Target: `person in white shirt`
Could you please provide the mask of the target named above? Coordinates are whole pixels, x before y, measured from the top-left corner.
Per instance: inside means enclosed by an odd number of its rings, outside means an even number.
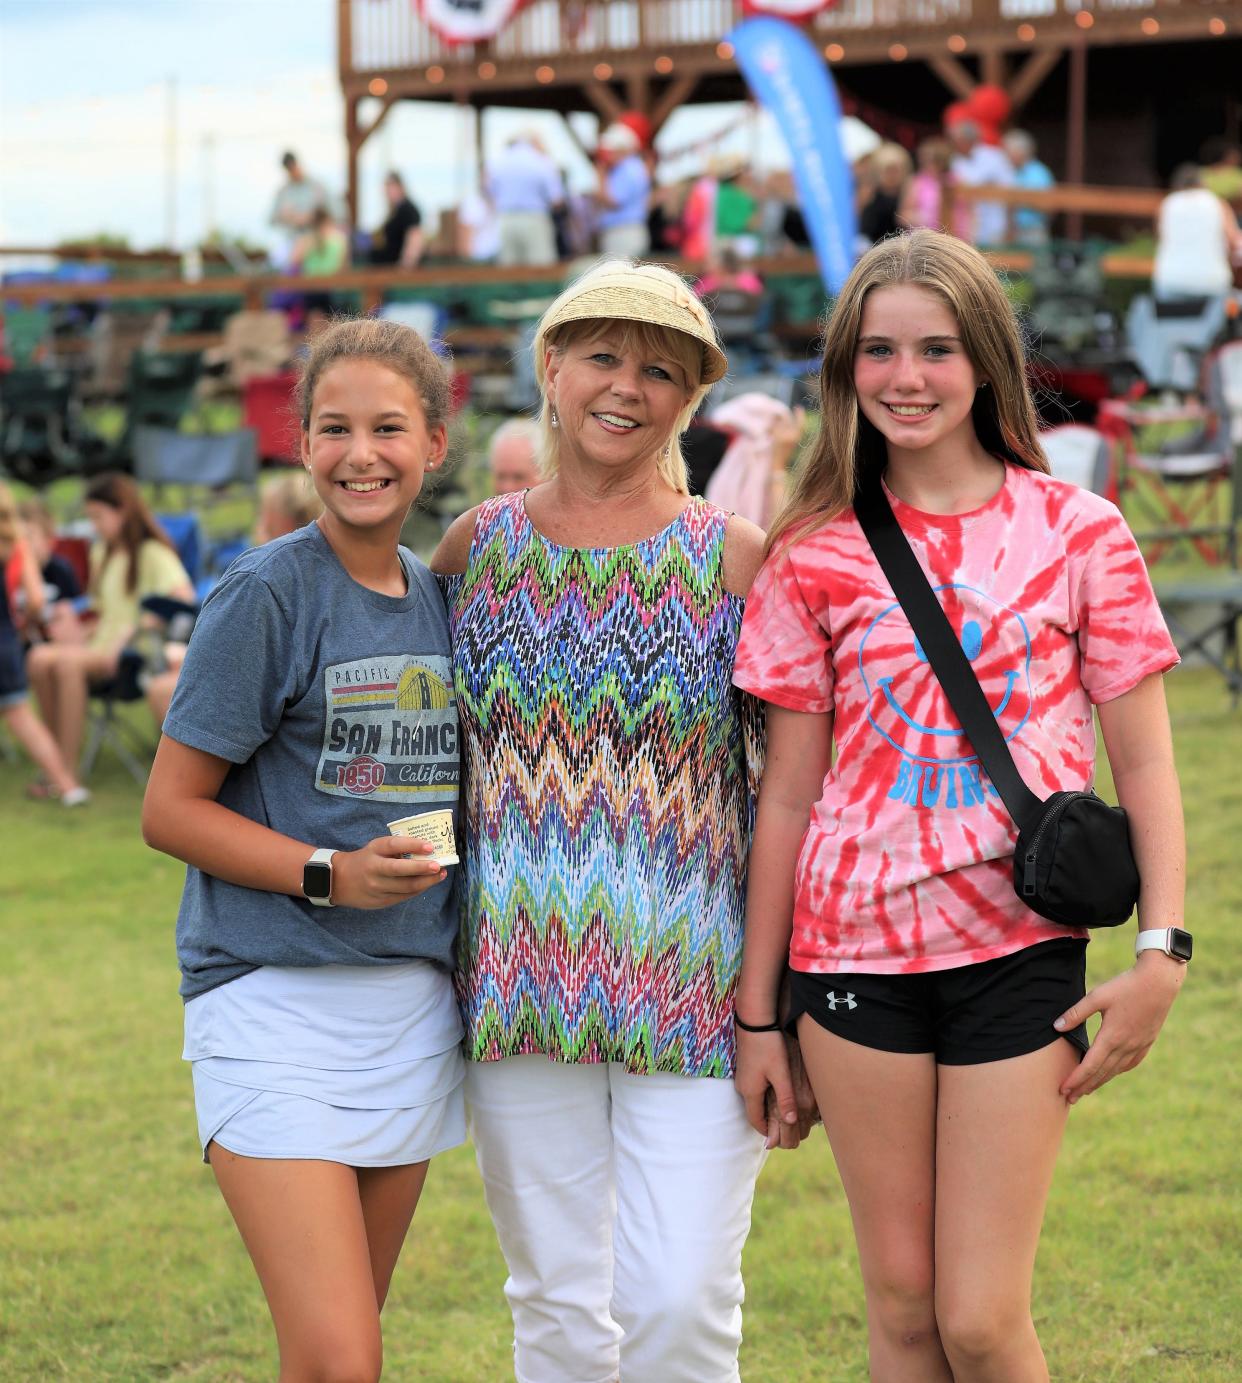
[[[500,265],[545,265],[557,262],[555,237],[551,211],[566,198],[563,180],[555,164],[543,149],[537,134],[527,132],[516,135],[508,141],[502,157],[489,163],[484,186],[497,213],[500,239],[499,260]]]
[[[1012,186],[1015,181],[1013,169],[1002,148],[982,142],[980,127],[972,121],[962,120],[952,124],[947,133],[956,153],[950,167],[953,180],[959,185],[969,187],[989,185]],[[1008,240],[1008,214],[1004,203],[985,201],[973,203],[972,241],[977,246],[1002,245]]]
[[[1233,281],[1233,257],[1242,255],[1242,234],[1234,211],[1222,198],[1202,185],[1199,167],[1188,163],[1177,167],[1170,182],[1170,192],[1161,203],[1157,219],[1157,245],[1153,273],[1153,289],[1157,300],[1185,297],[1216,297],[1229,292]]]

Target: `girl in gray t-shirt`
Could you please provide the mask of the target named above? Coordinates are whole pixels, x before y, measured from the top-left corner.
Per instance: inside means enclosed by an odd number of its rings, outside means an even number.
[[[276,1327],[283,1375],[379,1373],[381,1308],[432,1155],[465,1140],[460,1026],[449,977],[456,931],[453,872],[421,842],[387,832],[392,819],[457,806],[459,774],[456,713],[445,612],[433,577],[397,540],[424,476],[445,461],[448,394],[443,367],[414,331],[384,320],[338,322],[315,339],[303,367],[300,395],[302,460],[325,507],[319,521],[240,557],[204,604],[169,711],[143,807],[146,842],[189,866],[176,931],[186,1017],[184,1054],[192,1063],[200,1142],[258,1271]]]

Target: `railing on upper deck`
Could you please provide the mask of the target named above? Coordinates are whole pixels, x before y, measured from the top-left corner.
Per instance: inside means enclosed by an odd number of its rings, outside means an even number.
[[[342,79],[387,71],[441,67],[447,89],[450,73],[468,68],[477,81],[477,63],[485,57],[496,64],[573,56],[607,58],[637,50],[715,46],[743,17],[742,0],[588,0],[572,9],[577,18],[570,28],[559,0],[532,0],[490,43],[449,45],[427,27],[409,0],[340,0],[348,29],[342,47]],[[1116,41],[1133,29],[1133,41],[1143,41],[1142,19],[1156,18],[1164,35],[1181,37],[1200,30],[1208,37],[1212,18],[1242,19],[1242,0],[843,0],[813,18],[808,31],[821,42],[838,41],[848,34],[871,44],[961,32],[969,42],[1005,36],[1017,48],[1041,38],[1041,25],[1076,34],[1086,42]],[[1036,37],[1015,36],[1018,24],[1034,26]]]

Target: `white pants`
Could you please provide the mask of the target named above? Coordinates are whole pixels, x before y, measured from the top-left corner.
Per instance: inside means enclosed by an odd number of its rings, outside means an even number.
[[[519,1056],[496,1062],[467,1062],[466,1091],[470,1131],[509,1276],[505,1289],[515,1323],[515,1378],[527,1383],[737,1383],[743,1291],[740,1258],[749,1227],[755,1180],[764,1159],[763,1138],[750,1127],[732,1081],[667,1075],[631,1076],[620,1064],[557,1064],[542,1056]]]
[[[502,212],[498,217],[500,241],[499,264],[506,266],[540,266],[554,264],[557,258],[555,232],[550,215],[546,212]]]
[[[635,259],[641,259],[649,252],[650,246],[648,227],[644,223],[617,226],[605,229],[600,232],[600,248],[603,255]]]

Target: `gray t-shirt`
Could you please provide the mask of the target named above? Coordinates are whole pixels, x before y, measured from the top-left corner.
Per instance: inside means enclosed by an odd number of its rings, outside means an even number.
[[[239,557],[204,603],[163,729],[168,737],[231,762],[217,799],[226,807],[313,847],[353,850],[387,831],[388,820],[457,804],[459,780],[458,724],[446,614],[435,580],[410,552],[400,549],[409,587],[405,596],[389,597],[362,587],[346,573],[316,523]],[[259,891],[223,881],[190,866],[176,928],[185,1001],[261,966],[380,965],[425,958],[451,968],[457,928],[454,867],[445,882],[406,902],[375,910],[317,907],[301,897]]]

